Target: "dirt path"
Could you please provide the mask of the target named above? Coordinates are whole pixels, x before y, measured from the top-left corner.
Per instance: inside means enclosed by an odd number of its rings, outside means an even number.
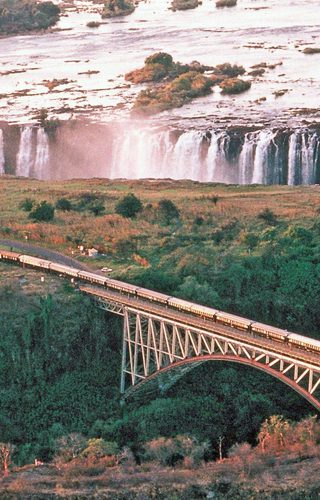
[[[69,266],[88,271],[92,271],[92,268],[86,265],[71,257],[66,256],[59,252],[34,245],[29,243],[13,240],[0,239],[0,245],[12,247],[12,251],[18,250],[39,257]]]

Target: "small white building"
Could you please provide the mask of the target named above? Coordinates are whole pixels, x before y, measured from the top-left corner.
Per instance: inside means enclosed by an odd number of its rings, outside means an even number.
[[[93,248],[87,250],[89,258],[90,257],[97,257],[99,252],[98,251],[97,249]]]

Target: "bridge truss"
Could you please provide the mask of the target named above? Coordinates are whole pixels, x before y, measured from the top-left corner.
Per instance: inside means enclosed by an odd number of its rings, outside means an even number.
[[[189,321],[168,317],[168,310],[163,307],[163,312],[149,312],[137,302],[138,308],[113,299],[95,294],[95,298],[103,309],[123,316],[123,338],[121,392],[124,400],[143,397],[156,391],[164,392],[188,371],[208,361],[228,361],[243,364],[263,371],[277,378],[298,392],[320,411],[320,359],[315,355],[283,343],[251,335],[233,328],[221,326],[207,320]],[[178,316],[175,311],[172,316]]]

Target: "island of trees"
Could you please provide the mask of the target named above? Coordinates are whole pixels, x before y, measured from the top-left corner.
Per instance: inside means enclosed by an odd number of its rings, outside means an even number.
[[[54,4],[50,1],[47,1],[40,3],[35,0],[0,0],[0,35],[6,35],[22,33],[35,30],[42,30],[54,25],[58,21],[60,11],[59,7]]]
[[[147,57],[143,68],[132,71],[125,75],[125,79],[137,84],[144,83],[148,83],[148,88],[139,92],[135,100],[133,108],[133,112],[140,114],[150,115],[158,112],[182,106],[197,97],[204,96],[210,94],[213,86],[219,85],[223,93],[230,94],[236,94],[248,90],[251,85],[250,81],[237,78],[245,73],[245,69],[241,66],[226,63],[213,67],[203,65],[196,61],[188,64],[178,62],[174,62],[171,54],[160,52]]]

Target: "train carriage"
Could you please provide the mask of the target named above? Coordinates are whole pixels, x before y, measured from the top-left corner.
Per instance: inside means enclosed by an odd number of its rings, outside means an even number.
[[[59,273],[63,275],[65,274],[68,276],[74,277],[78,277],[79,269],[74,268],[57,263],[53,262],[51,262],[50,265],[50,271],[53,271]]]
[[[194,305],[190,308],[193,313],[205,318],[216,321],[216,317],[219,311],[209,307],[197,304],[192,304]]]
[[[136,292],[139,287],[117,280],[110,278],[105,278],[105,287],[119,292],[126,293],[131,295],[136,296]]]
[[[217,323],[220,323],[225,325],[228,326],[250,332],[252,321],[252,320],[236,316],[236,315],[231,314],[220,311],[218,311],[216,315],[216,319]]]
[[[307,350],[319,352],[320,354],[320,341],[315,339],[308,338],[298,334],[293,333],[289,333],[291,334],[288,334],[288,343],[294,346],[301,348],[306,348]]]
[[[11,261],[19,261],[20,254],[19,253],[0,249],[0,259],[3,259]]]
[[[168,301],[171,297],[162,293],[140,287],[136,289],[137,296],[140,298],[146,299],[152,301],[159,302],[159,303],[167,305]]]
[[[261,323],[257,322],[255,322],[251,324],[251,332],[258,335],[278,341],[286,341],[289,334],[287,331],[282,329]]]
[[[105,276],[101,276],[97,274],[85,271],[78,271],[78,278],[89,282],[98,284],[104,286],[106,282],[106,278]]]
[[[47,260],[27,255],[20,255],[19,258],[19,262],[25,265],[33,267],[38,267],[42,269],[49,270],[51,262]]]

